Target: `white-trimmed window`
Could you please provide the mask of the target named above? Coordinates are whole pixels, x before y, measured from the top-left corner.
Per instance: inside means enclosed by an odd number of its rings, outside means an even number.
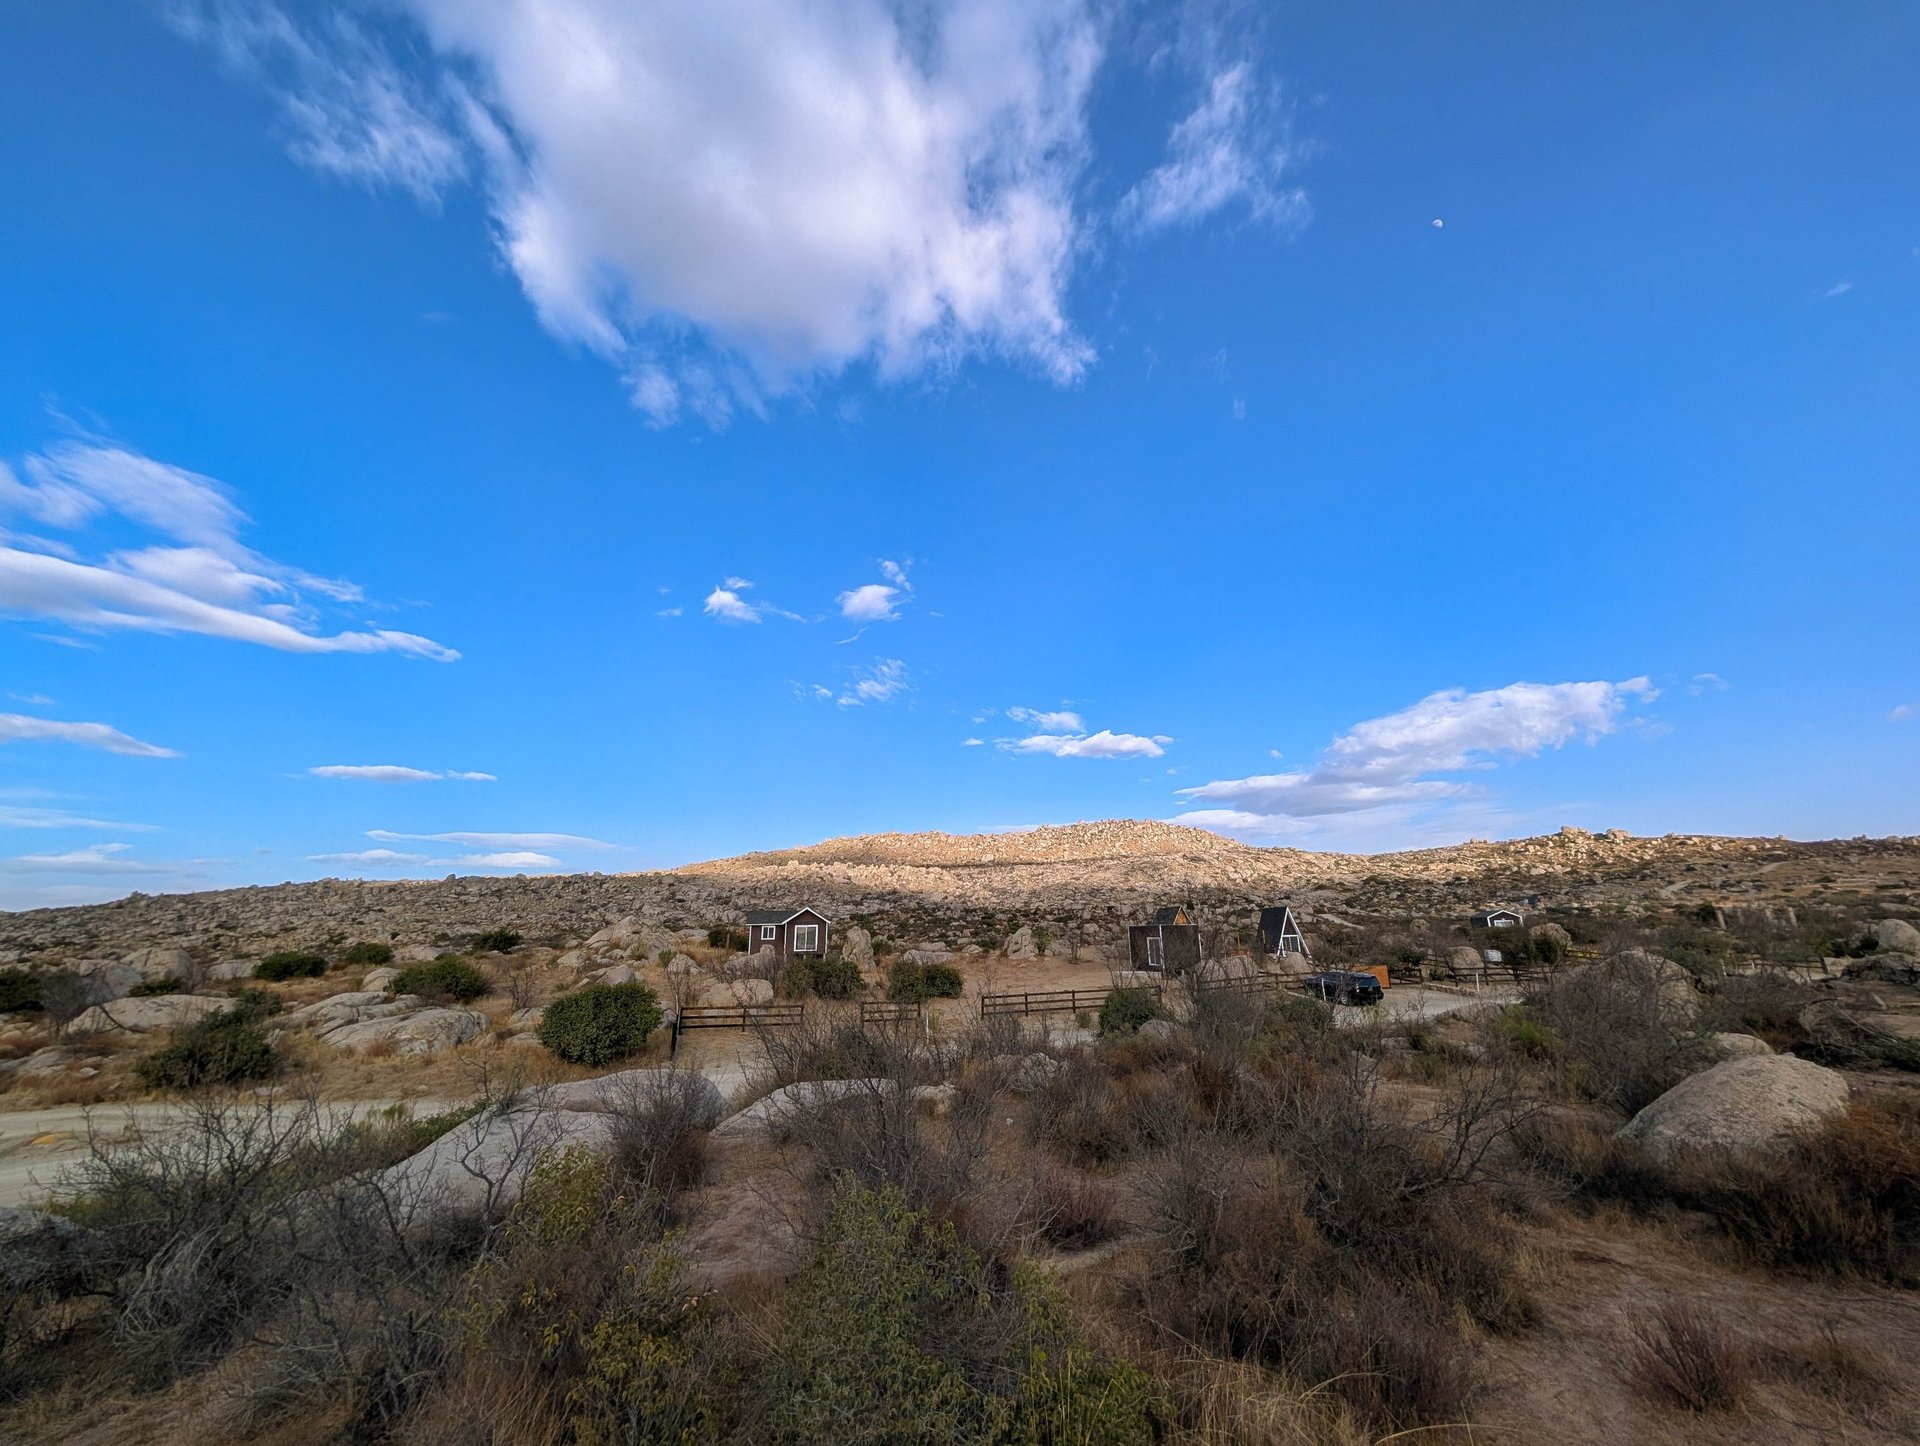
[[[772,942],[778,937],[778,926],[772,925],[759,926],[759,938],[763,941]]]
[[[1151,970],[1159,970],[1163,968],[1163,940],[1159,937],[1149,937],[1146,941],[1146,967]]]
[[[812,924],[801,924],[793,926],[793,948],[794,952],[816,952],[819,947],[818,940],[819,926]]]

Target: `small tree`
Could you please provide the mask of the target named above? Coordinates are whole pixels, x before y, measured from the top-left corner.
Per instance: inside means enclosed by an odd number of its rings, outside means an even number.
[[[522,941],[522,936],[513,930],[501,928],[480,932],[472,937],[470,946],[473,953],[509,953],[518,948]]]
[[[476,966],[453,955],[442,955],[431,961],[412,966],[400,972],[391,984],[393,994],[413,994],[436,1000],[465,1002],[486,995],[491,987],[487,976]]]
[[[394,952],[390,944],[370,941],[359,941],[347,947],[341,956],[341,964],[351,967],[368,967],[383,966],[393,963]]]
[[[279,982],[302,977],[319,977],[327,972],[328,962],[321,954],[302,951],[277,951],[266,956],[254,967],[253,978],[268,982]]]
[[[151,1088],[191,1089],[211,1085],[224,1085],[271,1077],[278,1069],[279,1059],[253,1011],[243,1006],[206,1017],[183,1032],[170,1044],[141,1059],[136,1068],[141,1081]]]
[[[1116,988],[1110,992],[1102,1006],[1099,1017],[1099,1032],[1103,1035],[1132,1035],[1150,1020],[1161,1016],[1151,991],[1144,989],[1130,989]]]
[[[664,1018],[654,990],[638,981],[614,985],[592,985],[551,1002],[545,1009],[537,1032],[542,1044],[556,1056],[566,1061],[596,1068],[640,1052]]]

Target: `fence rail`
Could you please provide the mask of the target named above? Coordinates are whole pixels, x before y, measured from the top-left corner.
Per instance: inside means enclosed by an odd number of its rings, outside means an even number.
[[[924,1005],[917,1003],[905,1003],[863,1000],[859,1002],[859,1022],[862,1028],[872,1025],[895,1025],[911,1022],[919,1022],[924,1016]]]
[[[1305,976],[1273,975],[1246,975],[1202,982],[1196,976],[1188,979],[1189,990],[1196,996],[1233,995],[1246,995],[1303,990]]]
[[[691,1030],[722,1029],[775,1028],[797,1026],[803,1021],[804,1005],[798,1002],[782,1002],[762,1005],[745,1005],[725,1007],[692,1007],[681,1010],[673,1020],[670,1056],[676,1054],[680,1035]]]
[[[981,1017],[1001,1015],[1023,1016],[1057,1012],[1076,1013],[1082,1010],[1095,1010],[1105,1003],[1111,989],[1064,989],[1045,991],[1026,991],[979,995]],[[1157,983],[1151,985],[1129,986],[1150,992],[1158,1002],[1164,1003],[1164,985]]]

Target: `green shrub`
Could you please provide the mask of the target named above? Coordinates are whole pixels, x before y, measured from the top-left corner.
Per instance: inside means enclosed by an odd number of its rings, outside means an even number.
[[[393,960],[394,952],[390,944],[368,941],[359,941],[347,947],[339,959],[342,964],[351,967],[368,967],[389,965]]]
[[[473,936],[470,942],[470,951],[478,953],[509,953],[518,948],[522,941],[522,936],[517,932],[503,928],[480,932]]]
[[[958,1240],[954,1228],[914,1209],[896,1188],[874,1193],[843,1184],[833,1200],[814,1258],[794,1283],[776,1356],[776,1439],[866,1444],[901,1441],[1146,1443],[1155,1439],[1159,1403],[1152,1381],[1131,1364],[1097,1355],[1080,1339],[1055,1288],[1031,1265],[998,1272]]]
[[[230,985],[227,991],[229,997],[235,1001],[234,1008],[247,1011],[255,1018],[262,1018],[282,1012],[285,1006],[284,1001],[276,994],[254,986],[235,983]]]
[[[1141,1026],[1162,1014],[1151,991],[1145,989],[1117,988],[1110,991],[1100,1010],[1099,1019],[1099,1031],[1101,1035],[1130,1035],[1136,1033]]]
[[[254,967],[253,978],[264,981],[277,982],[303,977],[318,977],[327,972],[328,962],[322,955],[299,951],[279,951],[266,956]]]
[[[958,998],[963,993],[964,981],[958,970],[952,966],[938,963],[923,965],[900,959],[889,968],[888,1000],[904,1003],[919,1003],[936,998]]]
[[[253,1010],[243,1007],[208,1016],[181,1033],[173,1042],[140,1060],[136,1068],[141,1082],[151,1088],[188,1089],[270,1078],[277,1070],[280,1060]]]
[[[545,1008],[538,1030],[539,1041],[554,1055],[569,1062],[596,1068],[640,1052],[663,1018],[655,991],[641,982],[612,985],[592,985],[553,1001]]]
[[[0,969],[0,1012],[38,1011],[43,1008],[40,996],[40,980],[38,974],[16,967]]]
[[[707,940],[709,947],[743,952],[747,946],[747,936],[743,930],[728,926],[716,926],[708,929]]]
[[[144,980],[132,986],[129,991],[130,997],[154,997],[172,995],[183,992],[185,986],[179,978],[169,977],[153,980]]]
[[[464,1002],[486,995],[491,987],[486,975],[474,965],[451,954],[439,956],[432,961],[412,966],[400,972],[392,982],[391,989],[395,995],[412,994],[435,1000]]]
[[[1491,1021],[1492,1034],[1501,1043],[1518,1053],[1537,1059],[1551,1059],[1558,1050],[1558,1039],[1553,1030],[1523,1006],[1514,1006],[1505,1010]]]
[[[850,962],[840,958],[799,958],[789,964],[784,977],[786,991],[790,998],[802,998],[811,993],[827,999],[848,999],[859,991],[861,984],[859,969]]]

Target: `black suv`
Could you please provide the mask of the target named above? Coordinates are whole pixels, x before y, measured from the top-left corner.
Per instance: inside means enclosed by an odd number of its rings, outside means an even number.
[[[1308,994],[1336,1003],[1354,1005],[1368,1005],[1382,1003],[1384,992],[1378,979],[1373,974],[1342,971],[1329,971],[1308,976],[1303,984]]]

